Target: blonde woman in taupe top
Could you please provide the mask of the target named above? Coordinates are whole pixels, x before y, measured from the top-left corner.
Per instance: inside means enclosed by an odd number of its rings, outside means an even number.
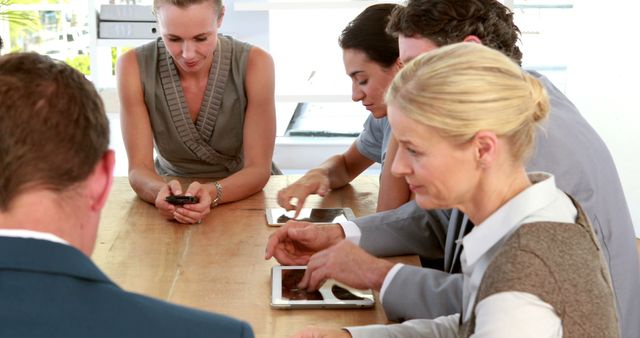
[[[164,217],[183,223],[199,223],[216,205],[241,199],[261,190],[271,175],[275,131],[274,66],[271,56],[263,50],[217,33],[224,17],[224,8],[220,0],[187,0],[179,1],[155,0],[154,7],[161,38],[123,54],[118,61],[117,73],[123,135],[129,162],[129,179],[132,187],[143,200],[154,204]],[[171,195],[191,195],[199,197],[199,203],[180,206],[168,203],[165,198]],[[161,176],[177,176],[195,178],[187,187],[182,187],[175,179],[166,183]],[[154,146],[158,156],[153,158]]]

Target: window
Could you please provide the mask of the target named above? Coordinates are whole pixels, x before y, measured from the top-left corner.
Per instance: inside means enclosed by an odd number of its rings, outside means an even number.
[[[566,91],[567,85],[567,66],[569,62],[568,53],[554,53],[549,51],[560,51],[565,49],[566,41],[570,38],[567,20],[574,15],[572,2],[566,1],[525,1],[517,1],[513,4],[514,20],[521,32],[521,49],[523,53],[523,68],[537,71],[547,76],[561,91]]]
[[[28,20],[17,21],[13,20],[0,21],[0,34],[3,38],[4,45],[3,52],[14,51],[33,51],[65,61],[77,68],[85,74],[89,74],[89,59],[88,54],[90,44],[87,9],[87,2],[80,0],[52,0],[48,1],[30,0],[5,0],[9,5],[1,9],[28,16]]]

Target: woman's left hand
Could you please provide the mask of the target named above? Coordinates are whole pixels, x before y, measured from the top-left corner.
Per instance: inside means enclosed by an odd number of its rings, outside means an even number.
[[[209,192],[204,185],[198,182],[192,182],[187,189],[184,195],[189,196],[195,196],[199,199],[198,203],[191,204],[187,204],[177,207],[173,215],[175,220],[181,223],[188,224],[199,224],[211,210],[211,197]]]

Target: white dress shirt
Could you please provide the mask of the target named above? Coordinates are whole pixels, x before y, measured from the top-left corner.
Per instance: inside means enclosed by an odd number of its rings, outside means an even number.
[[[469,319],[474,306],[479,284],[488,265],[504,242],[523,224],[543,221],[566,222],[575,222],[577,211],[569,197],[556,187],[554,177],[545,173],[545,179],[527,188],[506,203],[462,239],[463,249],[461,256],[461,265],[464,277],[463,297],[464,321]],[[535,295],[523,292],[500,292],[484,299],[475,307],[476,323],[474,337],[513,337],[516,331],[520,337],[562,337],[562,324],[553,307]],[[432,319],[417,319],[394,325],[377,325],[347,328],[353,337],[385,337],[389,336],[416,337],[458,337],[459,314]],[[385,285],[393,278],[391,274],[398,270],[394,267],[385,278]],[[381,302],[384,295],[381,289]]]
[[[56,235],[49,233],[30,230],[20,229],[0,229],[0,237],[26,238],[42,240],[45,240],[62,244],[69,245],[71,244]]]

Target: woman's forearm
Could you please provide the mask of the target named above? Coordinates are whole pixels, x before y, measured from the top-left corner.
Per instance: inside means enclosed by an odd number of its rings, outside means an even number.
[[[129,181],[132,188],[141,199],[149,203],[154,204],[159,191],[166,184],[162,178],[154,172],[149,172],[149,170],[139,169],[134,169],[129,171]]]
[[[221,198],[217,204],[232,202],[246,198],[262,190],[269,180],[270,174],[270,170],[265,170],[264,168],[250,167],[241,170],[226,178],[218,180],[222,189]],[[217,197],[217,189],[214,184],[215,180],[211,180],[210,182],[201,182],[206,184],[213,200]]]

